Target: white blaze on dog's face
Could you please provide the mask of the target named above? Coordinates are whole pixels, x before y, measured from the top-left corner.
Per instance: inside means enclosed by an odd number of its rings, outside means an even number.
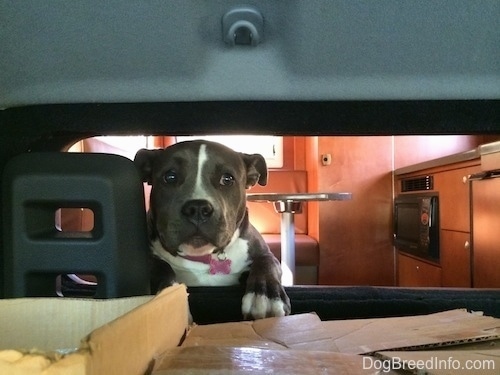
[[[181,142],[162,150],[141,150],[136,154],[135,162],[143,174],[144,180],[152,184],[150,212],[153,236],[157,236],[164,248],[173,254],[192,256],[197,256],[211,253],[215,250],[224,248],[232,241],[244,217],[246,208],[245,189],[257,183],[265,184],[267,179],[267,169],[263,157],[257,154],[249,155],[235,152],[229,148],[217,143],[202,141]]]

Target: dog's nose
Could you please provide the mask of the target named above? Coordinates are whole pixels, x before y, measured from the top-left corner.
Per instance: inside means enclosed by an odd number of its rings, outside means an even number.
[[[212,215],[214,211],[213,206],[206,200],[190,200],[184,204],[181,211],[184,216],[190,221],[195,224],[199,224],[207,221]]]

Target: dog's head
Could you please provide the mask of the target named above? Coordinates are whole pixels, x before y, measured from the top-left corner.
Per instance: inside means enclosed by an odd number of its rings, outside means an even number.
[[[150,201],[150,229],[153,236],[158,238],[164,248],[174,255],[195,256],[205,255],[226,247],[237,233],[246,211],[246,189],[256,184],[267,185],[267,168],[264,158],[258,154],[243,154],[217,143],[205,141],[191,141],[178,143],[163,150],[138,150],[134,160],[144,181],[152,185]]]

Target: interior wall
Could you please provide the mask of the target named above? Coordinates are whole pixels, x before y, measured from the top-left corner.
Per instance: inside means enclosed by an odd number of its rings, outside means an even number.
[[[309,234],[320,240],[320,260],[319,283],[329,285],[395,285],[395,274],[394,251],[392,244],[392,224],[393,170],[398,168],[473,149],[482,144],[499,140],[499,136],[447,135],[448,136],[326,137],[307,137],[304,151],[309,180],[309,191],[341,192],[345,191],[353,193],[352,201],[308,203],[309,215]],[[322,154],[332,154],[332,163],[328,166],[321,165]]]
[[[423,162],[441,157],[474,149],[481,144],[492,142],[500,138],[496,136],[456,135],[428,136],[417,135],[415,136],[398,136],[394,137],[394,167],[396,169]]]
[[[320,165],[319,161],[318,144],[318,137],[305,137],[303,160],[305,161],[308,179],[308,192],[319,192],[318,183],[318,170]],[[319,202],[308,202],[308,234],[313,237],[319,242]]]
[[[334,192],[352,192],[352,201],[318,202],[318,231],[320,243],[320,260],[319,283],[333,285],[394,285],[394,253],[391,239],[392,233],[392,168],[393,164],[392,137],[388,136],[374,137],[318,137],[316,160],[308,162],[315,165],[317,170],[317,191]],[[331,165],[323,166],[320,159],[322,154],[331,154],[332,160]]]

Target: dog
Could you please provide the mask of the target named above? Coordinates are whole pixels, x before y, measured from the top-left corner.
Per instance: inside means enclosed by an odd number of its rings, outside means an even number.
[[[221,144],[202,140],[177,143],[164,149],[150,150],[142,149],[137,152],[134,161],[144,181],[152,186],[148,219],[150,246],[153,256],[152,287],[159,289],[177,282],[192,286],[224,286],[245,283],[245,292],[242,301],[242,315],[246,320],[289,315],[291,310],[290,301],[281,283],[281,266],[260,234],[250,222],[246,205],[246,189],[258,184],[267,185],[267,165],[262,155],[239,153]]]

